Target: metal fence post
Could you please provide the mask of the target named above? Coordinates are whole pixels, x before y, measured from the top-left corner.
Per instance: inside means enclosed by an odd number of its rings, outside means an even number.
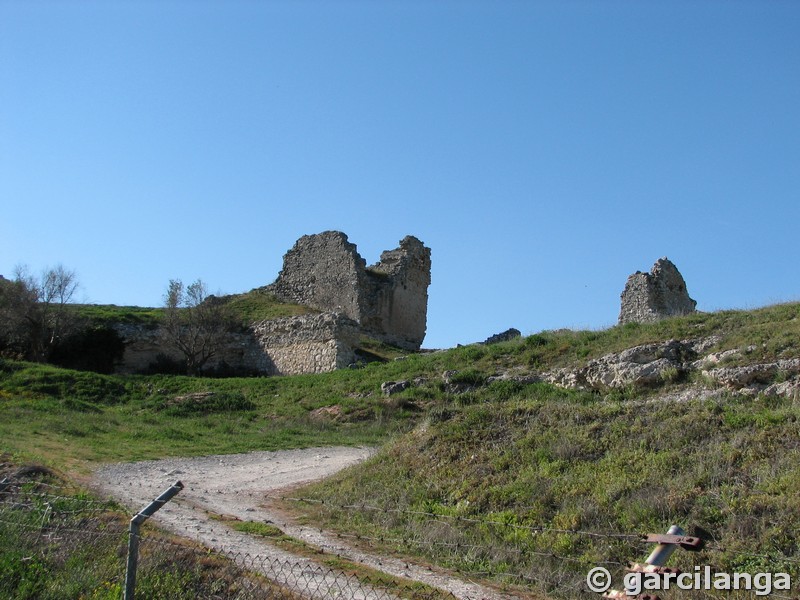
[[[138,560],[139,530],[142,523],[151,516],[179,492],[184,488],[183,483],[177,480],[174,484],[133,517],[130,522],[128,553],[127,562],[125,586],[123,600],[134,600],[135,592],[136,575]]]
[[[665,575],[674,574],[680,574],[679,570],[666,567],[664,565],[675,550],[680,547],[692,551],[699,551],[704,545],[704,541],[698,537],[686,535],[684,530],[680,526],[672,525],[666,534],[648,534],[644,541],[658,544],[648,557],[643,565],[636,563],[629,566],[628,571],[636,573]],[[634,598],[626,592],[611,589],[603,594],[603,598],[613,600]],[[651,594],[640,594],[634,597],[643,600],[659,600],[658,596]]]
[[[654,549],[646,560],[645,563],[649,565],[658,566],[664,566],[667,561],[672,554],[679,546],[675,543],[659,543]],[[686,535],[684,530],[680,527],[676,525],[672,525],[668,530],[667,535],[682,536]]]

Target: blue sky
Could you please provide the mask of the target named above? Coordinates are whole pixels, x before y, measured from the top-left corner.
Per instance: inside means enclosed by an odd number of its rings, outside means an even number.
[[[78,273],[81,301],[125,305],[160,306],[169,279],[203,279],[213,291],[236,294],[274,281],[285,253],[301,235],[332,229],[345,231],[369,264],[410,233],[432,247],[432,267],[426,348],[478,341],[513,325],[525,334],[562,327],[601,328],[616,324],[620,295],[628,275],[667,255],[681,270],[699,309],[748,308],[800,298],[798,231],[800,197],[800,2],[758,1],[589,2],[366,1],[290,2],[0,1],[0,274],[12,276],[15,265],[26,264],[35,272],[60,262]]]

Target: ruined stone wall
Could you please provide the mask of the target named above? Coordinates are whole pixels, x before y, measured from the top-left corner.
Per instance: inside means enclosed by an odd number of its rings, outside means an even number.
[[[636,272],[629,277],[621,297],[620,324],[632,322],[648,323],[672,316],[690,314],[696,310],[696,301],[689,297],[685,281],[675,265],[666,258],[661,258],[654,265],[649,273]]]
[[[385,342],[412,350],[419,349],[425,336],[427,319],[427,290],[430,283],[430,250],[417,239],[411,236],[404,238],[397,249],[384,252],[379,262],[369,267],[345,234],[337,231],[328,231],[320,234],[303,236],[285,256],[283,268],[275,282],[267,288],[281,300],[305,305],[323,311],[339,312],[356,321],[365,332]]]
[[[427,323],[428,288],[431,280],[430,274],[431,268],[430,249],[426,248],[421,241],[414,237],[408,236],[400,242],[399,248],[383,252],[379,262],[369,268],[372,284],[365,292],[364,308],[361,320],[362,325],[369,331],[386,342],[403,348],[419,349],[425,336]]]
[[[252,331],[267,361],[266,372],[271,375],[286,375],[327,372],[346,367],[355,362],[354,350],[359,340],[359,327],[356,322],[339,313],[320,313],[322,314],[296,316],[264,321],[253,326]]]
[[[157,359],[160,354],[168,355],[172,359],[177,359],[178,355],[172,356],[167,349],[163,347],[163,338],[159,328],[155,328],[136,325],[118,324],[113,327],[126,347],[121,361],[114,370],[119,373],[131,374],[145,372]]]
[[[359,325],[341,314],[331,313],[316,314],[282,318],[255,323],[247,332],[229,334],[224,349],[206,365],[206,370],[222,369],[234,372],[270,375],[286,375],[327,372],[347,366],[355,362],[354,350],[359,340]],[[120,373],[135,373],[148,372],[161,356],[177,362],[182,362],[182,356],[166,343],[159,328],[130,325],[120,325],[116,329],[125,344],[125,350],[122,360],[115,370]]]
[[[355,363],[355,351],[361,334],[365,333],[385,342],[411,350],[419,349],[426,333],[428,289],[430,282],[430,250],[414,237],[405,237],[397,249],[382,253],[380,261],[369,267],[343,232],[329,231],[314,235],[303,236],[284,257],[283,268],[276,281],[266,289],[281,300],[301,304],[323,312],[319,314],[281,318],[253,324],[247,332],[230,334],[224,350],[207,365],[208,369],[222,368],[228,371],[277,375],[326,372]],[[179,362],[183,358],[167,344],[158,328],[118,325],[117,330],[127,347],[117,372],[131,373],[148,371],[161,356]]]
[[[139,325],[119,324],[113,327],[124,343],[125,349],[121,361],[116,365],[115,372],[129,374],[148,372],[162,357],[179,364],[183,359],[182,355],[168,344],[160,328]],[[240,333],[229,333],[226,343],[219,355],[210,360],[206,367],[211,370],[223,368],[242,373],[268,373],[269,363],[261,345],[250,331]]]
[[[358,322],[361,314],[360,293],[365,285],[366,277],[366,262],[359,255],[355,245],[349,242],[347,236],[340,232],[328,231],[320,234],[302,236],[284,256],[283,268],[275,282],[266,288],[282,301],[297,303],[322,311],[338,312]]]

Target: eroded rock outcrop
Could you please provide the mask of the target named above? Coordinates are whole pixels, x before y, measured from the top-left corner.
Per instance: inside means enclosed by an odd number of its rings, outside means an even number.
[[[754,346],[708,353],[724,340],[720,335],[645,344],[608,354],[589,361],[583,366],[557,369],[547,372],[536,372],[524,367],[503,370],[483,379],[473,373],[450,370],[441,373],[441,384],[445,392],[451,394],[463,394],[497,382],[511,382],[527,385],[543,382],[570,389],[607,394],[616,390],[653,391],[656,398],[665,401],[686,401],[696,398],[723,398],[729,393],[748,396],[760,395],[782,397],[800,400],[800,358],[781,359],[771,362],[753,363],[736,366],[722,366],[730,361],[747,361],[749,355],[758,349]],[[421,379],[410,382],[387,382],[380,387],[384,395],[431,384],[426,380]]]
[[[689,297],[685,281],[675,265],[666,258],[661,258],[654,265],[649,273],[636,272],[629,277],[621,297],[620,324],[634,322],[645,323],[654,322],[668,317],[689,314],[696,311],[696,301]]]
[[[543,375],[544,381],[568,388],[605,392],[615,389],[656,387],[664,383],[678,378],[689,370],[699,351],[708,346],[704,340],[671,340],[667,342],[642,345],[606,355],[588,362],[586,366],[575,369],[559,369]]]
[[[800,398],[800,359],[783,359],[772,362],[755,363],[738,366],[720,366],[724,361],[740,358],[754,351],[754,347],[702,354],[721,341],[718,335],[698,339],[641,345],[589,361],[584,367],[559,369],[542,375],[544,381],[563,387],[604,393],[616,389],[632,388],[637,389],[654,388],[684,378],[692,373],[699,373],[713,387],[719,386],[732,392],[749,396],[761,395]]]
[[[711,368],[703,369],[703,374],[712,381],[722,385],[731,390],[750,395],[762,394],[768,396],[779,396],[800,398],[800,359],[784,359],[773,362],[750,364],[751,365]]]
[[[389,397],[397,394],[407,389],[411,386],[410,382],[406,380],[402,380],[400,381],[389,381],[381,383],[381,392],[384,397]]]

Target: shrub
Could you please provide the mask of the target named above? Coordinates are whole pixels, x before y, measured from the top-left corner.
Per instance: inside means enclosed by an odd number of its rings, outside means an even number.
[[[463,384],[477,386],[481,386],[486,382],[487,376],[479,370],[472,368],[452,373],[449,378],[451,384]]]
[[[540,334],[533,334],[535,335],[528,336],[525,340],[525,345],[532,348],[545,346],[548,342],[548,340],[544,335]]]

